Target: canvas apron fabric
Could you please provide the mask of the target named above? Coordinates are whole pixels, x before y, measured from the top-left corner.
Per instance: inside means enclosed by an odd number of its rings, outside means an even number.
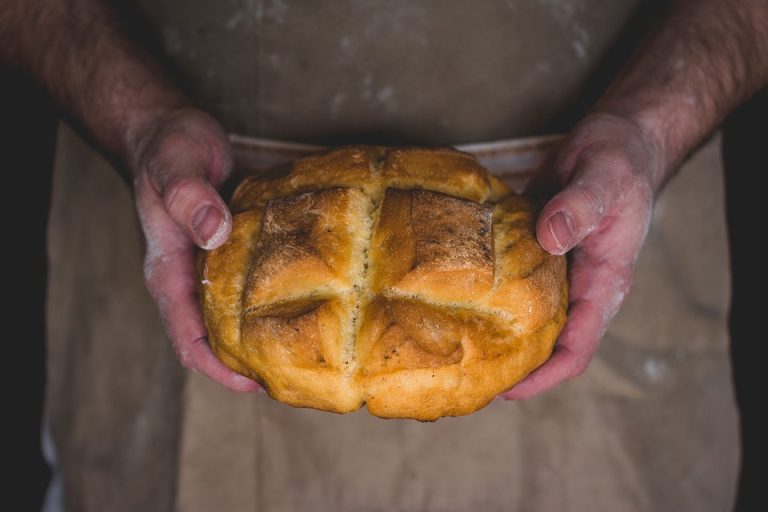
[[[49,238],[48,381],[46,411],[66,510],[87,511],[290,511],[727,510],[733,500],[738,461],[737,419],[728,358],[726,323],[729,294],[719,141],[715,137],[687,162],[658,199],[649,236],[637,264],[634,287],[586,374],[536,398],[520,403],[497,400],[473,415],[430,423],[376,419],[364,410],[347,416],[292,408],[262,396],[238,395],[178,366],[142,280],[142,242],[129,191],[108,164],[65,127],[59,133]],[[574,101],[630,15],[635,2],[582,1],[482,2],[263,1],[217,2],[142,2],[171,59],[192,91],[231,133],[317,143],[354,141],[458,144],[538,134],[549,121]],[[496,172],[506,171],[516,187],[526,178],[518,170],[533,167],[557,139],[538,145],[473,146]],[[275,152],[235,138],[241,172],[253,171]],[[290,158],[302,152],[289,145],[278,158]]]

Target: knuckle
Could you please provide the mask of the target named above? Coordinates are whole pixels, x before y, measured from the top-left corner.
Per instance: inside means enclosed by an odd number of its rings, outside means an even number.
[[[653,196],[653,189],[649,178],[647,169],[633,161],[630,156],[626,154],[621,154],[612,170],[615,177],[618,189],[618,195],[622,197],[631,197],[644,203],[651,203]]]
[[[607,197],[588,183],[583,180],[577,180],[569,189],[569,193],[567,194],[561,207],[571,212],[572,217],[576,219],[577,225],[581,228],[590,231],[594,229],[610,205]]]
[[[161,257],[151,257],[149,256],[145,258],[143,269],[143,275],[145,286],[155,300],[158,300],[162,294],[163,285],[161,277],[162,277],[162,273],[158,267],[161,267],[163,262]]]
[[[172,215],[183,215],[195,210],[202,204],[211,204],[215,205],[221,209],[227,208],[218,194],[208,182],[198,177],[178,177],[171,181],[166,188],[163,198],[163,202],[166,209]]]
[[[177,344],[176,352],[176,356],[181,366],[187,369],[192,370],[196,370],[196,367],[193,356],[189,352],[189,351],[184,349],[178,348]]]
[[[577,183],[575,189],[579,200],[589,206],[593,210],[599,213],[603,213],[604,205],[604,201],[601,195],[593,187],[587,186],[583,183]]]
[[[174,163],[180,154],[183,155],[188,148],[185,147],[186,143],[184,137],[176,133],[167,131],[157,133],[146,143],[140,159],[141,165],[145,170],[162,189],[175,174],[175,167]]]
[[[625,267],[622,273],[624,275],[619,280],[618,286],[621,296],[621,300],[619,306],[623,303],[627,293],[629,292],[632,287],[634,279],[632,272],[632,265]]]
[[[152,297],[156,299],[159,296],[160,288],[156,278],[154,276],[155,270],[154,266],[146,267],[145,265],[144,270],[144,280],[145,286],[149,292]]]
[[[635,163],[625,151],[617,148],[606,149],[600,160],[601,166],[605,172],[610,174],[614,181],[618,184],[620,189],[628,186],[634,182],[639,174],[639,169]]]
[[[579,377],[584,374],[589,365],[591,357],[585,358],[579,358],[574,365],[569,373],[568,378],[573,379]]]
[[[169,211],[171,211],[189,195],[197,180],[189,177],[176,177],[169,180],[166,185],[164,190],[163,199],[164,206]]]
[[[601,144],[597,144],[585,151],[582,158],[601,174],[609,175],[621,181],[631,182],[643,175],[643,166],[638,162],[643,161],[628,150],[613,143],[605,143]]]
[[[173,343],[175,353],[178,360],[182,367],[194,371],[199,371],[199,367],[197,360],[198,349],[205,341],[205,337],[193,340],[178,340]]]
[[[640,201],[643,206],[649,209],[653,203],[654,193],[653,188],[649,180],[639,178],[635,184],[636,196]]]

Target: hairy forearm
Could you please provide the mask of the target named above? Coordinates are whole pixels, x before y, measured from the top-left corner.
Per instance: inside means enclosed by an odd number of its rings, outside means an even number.
[[[187,104],[187,99],[166,77],[157,64],[122,33],[116,16],[104,2],[99,0],[3,0],[0,4],[0,59],[11,65],[22,68],[38,79],[59,104],[105,153],[119,161],[127,162],[143,130],[157,117],[171,110]]]
[[[656,169],[651,170],[653,183],[656,189],[688,153],[698,145],[733,109],[768,83],[768,0],[679,0],[671,5],[669,11],[655,31],[649,36],[633,58],[615,80],[595,107],[595,111],[622,115],[635,121],[656,147],[659,160]]]

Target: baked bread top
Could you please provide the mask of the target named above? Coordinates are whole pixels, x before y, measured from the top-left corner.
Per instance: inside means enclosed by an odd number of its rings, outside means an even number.
[[[235,222],[230,240],[219,249],[201,253],[198,263],[202,307],[213,352],[229,367],[262,383],[272,397],[292,405],[348,413],[366,404],[372,415],[427,420],[466,414],[485,406],[495,395],[510,388],[547,359],[565,321],[567,300],[566,259],[546,253],[536,242],[534,228],[537,209],[531,200],[513,193],[467,154],[451,149],[394,148],[351,146],[295,161],[288,174],[270,179],[250,176],[239,185],[230,204]]]

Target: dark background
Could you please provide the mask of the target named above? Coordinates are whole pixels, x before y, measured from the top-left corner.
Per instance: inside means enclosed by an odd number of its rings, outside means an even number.
[[[45,331],[46,229],[49,205],[57,111],[34,83],[17,72],[0,67],[0,157],[4,179],[4,225],[12,229],[2,238],[6,245],[4,264],[7,306],[5,350],[7,392],[10,396],[3,426],[4,439],[15,456],[6,460],[13,478],[5,479],[6,503],[14,504],[14,510],[39,510],[51,472],[43,459],[40,446],[40,433],[45,372]],[[732,354],[737,397],[742,419],[743,464],[737,510],[754,510],[762,501],[757,475],[761,454],[758,448],[760,432],[756,420],[759,361],[752,347],[764,341],[760,308],[765,274],[762,259],[754,242],[765,230],[764,192],[755,184],[755,178],[768,172],[768,90],[764,90],[734,113],[724,124],[724,157],[726,180],[726,198],[730,243],[733,298],[731,316]]]
[[[6,502],[1,508],[11,507],[16,510],[34,511],[40,508],[50,472],[42,457],[40,444],[45,365],[45,337],[46,227],[49,207],[55,130],[57,121],[55,111],[40,90],[27,78],[0,66],[0,162],[3,179],[3,224],[12,229],[4,235],[3,273],[7,280],[6,289],[13,292],[5,295],[3,352],[7,395],[11,397],[3,416],[3,437],[12,458],[5,459],[6,469],[3,487]]]

